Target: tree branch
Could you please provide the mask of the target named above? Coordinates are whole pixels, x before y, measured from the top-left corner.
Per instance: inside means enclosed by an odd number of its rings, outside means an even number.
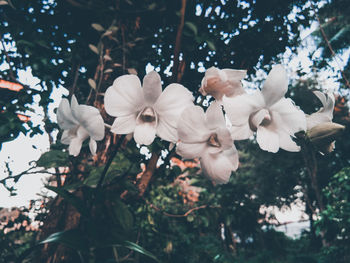
[[[320,29],[322,36],[326,43],[332,55],[332,57],[334,57],[339,69],[347,87],[350,88],[350,83],[346,76],[344,72],[341,68],[341,66],[336,58],[336,54],[331,45],[331,44],[328,39],[322,25],[320,20],[317,14],[316,16],[317,20],[319,24]]]
[[[182,6],[180,11],[181,15],[180,23],[178,27],[176,38],[175,46],[174,51],[174,56],[172,72],[172,78],[174,82],[178,82],[181,80],[178,78],[179,62],[179,56],[181,48],[181,43],[182,33],[184,25],[184,21],[186,6],[186,0],[182,0]]]

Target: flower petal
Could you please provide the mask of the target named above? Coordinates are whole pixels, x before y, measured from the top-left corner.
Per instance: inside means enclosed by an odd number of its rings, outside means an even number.
[[[144,99],[140,81],[138,77],[134,75],[124,75],[119,77],[114,81],[113,85],[109,87],[106,91],[104,98],[104,105],[107,113],[112,116],[118,117],[130,115],[141,110],[144,106]]]
[[[203,109],[199,106],[190,106],[183,111],[179,120],[178,125],[178,136],[181,141],[185,143],[201,143],[205,142],[209,139],[211,132],[206,126],[205,115]]]
[[[226,150],[232,147],[233,141],[229,130],[225,127],[220,127],[222,128],[217,128],[215,132],[216,132],[218,140],[220,143],[221,147],[219,147],[223,150]]]
[[[286,72],[283,66],[281,65],[275,65],[269,73],[261,91],[261,92],[263,96],[267,107],[268,107],[274,104],[282,98],[283,98],[288,88],[288,81]]]
[[[249,124],[247,123],[246,125],[238,126],[233,126],[230,128],[231,134],[231,136],[234,141],[237,140],[243,140],[247,139],[251,136],[253,135],[253,131],[250,128]]]
[[[96,141],[91,138],[90,137],[89,144],[89,148],[92,155],[96,155],[97,148],[97,144]]]
[[[145,101],[148,106],[152,106],[155,103],[162,92],[161,81],[160,75],[155,71],[152,71],[146,75],[143,80],[143,93]]]
[[[238,81],[242,80],[246,75],[247,74],[247,70],[243,70],[229,69],[222,69],[222,72],[224,72],[229,80]]]
[[[264,107],[265,103],[262,95],[260,91],[256,91],[255,93],[251,94],[245,94],[238,96],[230,98],[225,96],[223,98],[223,104],[227,115],[233,126],[240,126],[248,124],[249,117],[251,114]]]
[[[98,109],[94,107],[86,105],[79,105],[71,109],[72,110],[73,116],[77,119],[82,127],[84,127],[90,136],[95,140],[99,141],[103,139],[104,138],[105,130],[104,121]]]
[[[69,154],[74,156],[78,156],[80,152],[82,145],[83,141],[78,137],[76,137],[72,139],[69,146]]]
[[[156,122],[151,123],[149,122],[140,122],[136,124],[134,132],[134,138],[135,142],[141,145],[149,145],[154,141],[156,133]]]
[[[215,101],[211,103],[207,110],[205,114],[206,120],[206,125],[209,129],[214,130],[220,127],[226,127],[226,122],[221,106],[218,102]]]
[[[278,151],[279,147],[279,137],[278,133],[274,129],[273,125],[270,125],[266,127],[264,126],[259,126],[257,129],[257,141],[261,149],[267,151],[275,153]]]
[[[284,150],[291,152],[299,152],[301,148],[294,142],[291,136],[291,135],[286,132],[282,130],[278,130],[279,140],[279,147]]]
[[[70,130],[64,130],[61,137],[61,143],[68,145],[70,144],[71,140],[74,136],[71,135]]]
[[[238,153],[234,146],[229,149],[229,150],[222,152],[218,154],[211,154],[207,153],[203,155],[200,161],[202,169],[204,174],[216,183],[219,184],[227,183],[229,181],[232,171],[235,171],[238,167],[239,162],[238,159]]]
[[[326,122],[331,122],[333,118],[333,113],[335,101],[334,95],[332,93],[328,93],[327,95],[319,91],[314,91],[314,93],[319,99],[322,102],[323,106],[319,111],[312,114],[308,116],[306,116],[307,122],[307,130],[309,130],[319,124]]]
[[[177,124],[181,115],[185,108],[193,105],[193,97],[191,93],[186,88],[179,84],[171,84],[164,90],[153,107],[158,116],[158,120],[157,135],[161,138],[168,141],[176,142],[178,137],[177,132]]]
[[[207,148],[206,143],[187,143],[179,142],[176,147],[176,153],[183,157],[185,159],[192,159],[197,158],[203,155],[206,149]]]
[[[177,142],[178,138],[177,129],[170,124],[165,118],[160,118],[159,121],[156,132],[159,137],[164,140],[171,142]]]
[[[64,98],[65,99],[62,99],[59,106],[57,110],[57,122],[61,129],[68,130],[74,128],[78,123],[75,119],[72,114],[71,108],[68,100]]]
[[[130,115],[118,117],[115,119],[111,128],[111,132],[117,134],[128,134],[134,132],[134,131],[136,124],[136,117],[135,113]]]
[[[288,134],[293,135],[300,131],[306,131],[306,118],[304,112],[295,106],[294,102],[288,98],[283,98],[273,105],[270,109],[272,117],[273,122],[275,122],[278,129],[284,129]]]

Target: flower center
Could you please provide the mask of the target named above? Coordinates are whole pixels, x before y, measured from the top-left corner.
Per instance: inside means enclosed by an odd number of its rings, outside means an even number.
[[[221,143],[219,142],[218,137],[216,133],[212,133],[214,134],[211,134],[207,142],[208,144],[209,145],[215,147],[221,147]]]
[[[249,120],[249,124],[250,128],[252,131],[256,131],[258,126],[266,126],[270,124],[271,122],[271,117],[270,112],[266,109],[262,109],[250,115]]]
[[[140,117],[143,122],[150,122],[150,123],[155,121],[156,120],[156,116],[154,111],[153,108],[149,107],[147,107],[141,112]]]

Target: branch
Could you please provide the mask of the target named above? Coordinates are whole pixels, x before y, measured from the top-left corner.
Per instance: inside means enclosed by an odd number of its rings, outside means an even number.
[[[119,139],[110,157],[107,162],[101,175],[97,185],[96,190],[97,191],[101,188],[102,184],[110,166],[120,147],[121,146],[123,141],[124,141],[125,135],[122,135]]]
[[[332,57],[334,57],[339,69],[347,87],[350,88],[350,83],[346,76],[344,72],[341,68],[342,68],[339,63],[337,59],[336,58],[336,54],[331,45],[331,44],[328,39],[322,25],[320,20],[317,14],[316,17],[318,21],[320,28],[320,29],[322,36],[326,43],[332,55]]]
[[[145,171],[143,173],[141,177],[140,181],[138,185],[139,192],[139,196],[143,196],[152,177],[155,171],[156,167],[159,157],[159,151],[154,151],[156,152],[152,152],[152,155],[147,165],[147,167]]]
[[[164,211],[148,201],[148,200],[145,199],[146,203],[152,208],[157,211],[162,212],[163,215],[170,217],[180,218],[181,217],[186,217],[193,212],[201,209],[208,208],[221,208],[221,206],[213,206],[203,205],[196,207],[193,208],[187,211],[186,213],[182,214],[171,214]]]
[[[180,23],[178,27],[176,38],[175,46],[174,51],[174,59],[172,71],[172,77],[174,82],[178,82],[180,81],[178,77],[179,61],[179,55],[181,47],[181,43],[182,33],[184,25],[184,21],[186,6],[186,0],[182,0],[182,6],[180,11],[181,15]]]

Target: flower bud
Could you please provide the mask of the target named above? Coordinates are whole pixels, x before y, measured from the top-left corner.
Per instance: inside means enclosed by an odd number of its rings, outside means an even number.
[[[326,122],[319,124],[310,129],[307,133],[307,135],[312,143],[323,152],[330,152],[333,150],[334,146],[333,142],[341,133],[345,128],[345,126],[336,123],[330,122]]]

